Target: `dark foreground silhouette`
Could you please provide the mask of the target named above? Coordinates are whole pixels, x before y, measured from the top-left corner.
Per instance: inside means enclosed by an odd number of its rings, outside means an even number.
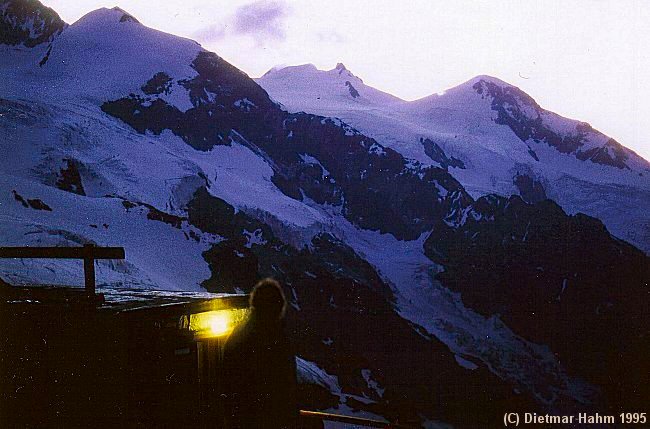
[[[296,361],[289,342],[285,334],[283,321],[286,304],[286,300],[278,283],[271,279],[264,279],[257,284],[251,295],[251,314],[248,320],[231,334],[224,347],[224,386],[227,399],[226,404],[226,423],[229,428],[292,428],[296,426],[298,412],[296,402]]]

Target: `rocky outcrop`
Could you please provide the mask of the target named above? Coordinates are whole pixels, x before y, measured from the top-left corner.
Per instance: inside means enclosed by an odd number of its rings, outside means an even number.
[[[14,199],[24,207],[27,208],[31,208],[37,210],[52,211],[51,207],[49,206],[40,199],[36,198],[32,199],[27,199],[25,198],[14,190],[12,190],[12,194],[14,197]]]
[[[458,168],[465,169],[464,163],[460,160],[454,157],[448,157],[442,148],[436,143],[428,138],[420,138],[420,142],[424,148],[425,154],[434,161],[439,164],[441,168],[447,170],[451,167],[452,168]]]
[[[0,44],[13,45],[23,45],[27,47],[33,47],[41,44],[50,42],[67,26],[53,9],[45,6],[37,0],[5,0],[0,3]]]
[[[496,122],[507,126],[524,142],[544,143],[554,148],[560,152],[574,154],[579,160],[589,160],[595,163],[612,166],[622,169],[629,169],[626,163],[628,156],[622,146],[611,138],[602,146],[583,149],[588,134],[595,134],[602,135],[586,123],[579,124],[573,133],[563,135],[544,122],[543,116],[546,112],[527,94],[514,86],[500,85],[489,80],[482,79],[473,84],[473,89],[480,95],[491,98],[491,108],[498,113]]]
[[[546,192],[542,183],[527,174],[518,174],[514,176],[513,182],[519,191],[519,193],[523,200],[528,203],[536,203],[547,199]]]
[[[65,159],[66,166],[60,170],[55,185],[60,189],[80,195],[85,195],[85,192],[80,172],[80,165],[77,161],[70,159]]]
[[[346,81],[345,84],[349,91],[352,98],[356,98],[360,96],[359,92],[358,91],[350,82],[351,81]]]

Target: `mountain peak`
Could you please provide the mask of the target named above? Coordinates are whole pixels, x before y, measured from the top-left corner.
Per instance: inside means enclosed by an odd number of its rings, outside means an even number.
[[[400,99],[364,84],[363,80],[353,74],[344,64],[339,62],[333,69],[321,70],[312,64],[285,67],[272,69],[257,80],[259,84],[288,109],[294,111],[307,111],[327,115],[335,105],[357,106],[362,105],[390,105],[404,101]]]
[[[347,79],[352,78],[356,80],[360,83],[364,82],[363,81],[352,73],[343,63],[339,62],[340,63],[337,63],[334,69],[330,70],[330,72],[334,73]]]
[[[201,49],[196,42],[149,28],[137,21],[133,16],[122,9],[116,7],[97,9],[85,15],[71,25],[57,37],[55,47],[42,61],[42,66],[51,75],[63,80],[72,75],[79,81],[84,78],[83,90],[85,94],[93,93],[98,99],[105,97],[107,93],[133,92],[158,73],[163,72],[171,78],[183,79],[195,75],[196,70],[191,66]],[[72,97],[75,92],[72,87],[64,95]],[[183,101],[189,101],[185,94],[179,91]],[[95,77],[103,76],[102,80]]]
[[[139,21],[134,17],[130,14],[117,6],[111,9],[111,10],[117,13],[121,14],[120,22],[132,22],[139,23]]]
[[[500,86],[514,86],[498,78],[488,75],[479,75],[474,77],[465,83],[472,85],[482,81],[496,84]]]
[[[440,107],[444,106],[449,108],[453,106],[474,111],[483,111],[483,107],[476,103],[475,97],[498,90],[506,89],[509,91],[514,91],[523,98],[534,103],[530,97],[516,87],[498,78],[488,75],[478,75],[458,85],[437,93],[422,98],[412,102],[411,106],[417,110],[423,108],[422,106],[435,106]]]
[[[307,74],[314,73],[319,71],[315,65],[310,63],[305,64],[288,66],[282,65],[278,65],[274,66],[261,76],[266,77],[271,75],[291,73],[292,74],[301,74],[305,73]]]
[[[108,8],[100,8],[88,13],[79,19],[75,24],[80,24],[98,26],[102,26],[130,22],[139,24],[138,20],[130,14],[117,6],[110,9]]]

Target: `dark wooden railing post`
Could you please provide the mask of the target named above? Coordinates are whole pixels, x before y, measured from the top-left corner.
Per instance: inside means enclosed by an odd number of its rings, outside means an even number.
[[[94,244],[84,244],[84,272],[85,286],[86,292],[90,295],[95,295],[95,271]]]

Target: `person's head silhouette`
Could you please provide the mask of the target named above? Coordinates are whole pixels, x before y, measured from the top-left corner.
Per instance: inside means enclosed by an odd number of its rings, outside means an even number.
[[[271,278],[265,278],[258,282],[251,293],[250,300],[250,304],[253,313],[257,318],[270,321],[278,321],[284,317],[286,306],[286,300],[280,284],[275,280]]]

